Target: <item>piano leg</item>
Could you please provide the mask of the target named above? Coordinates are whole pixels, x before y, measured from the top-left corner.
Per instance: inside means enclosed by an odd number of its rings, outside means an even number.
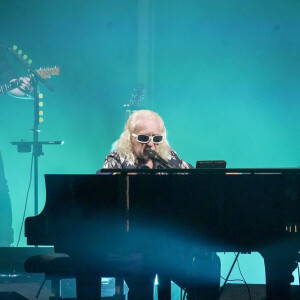
[[[215,253],[206,253],[206,252],[196,256],[192,259],[188,257],[184,259],[186,260],[185,266],[182,270],[182,275],[179,277],[177,276],[171,279],[187,293],[186,300],[215,300],[219,299],[220,276],[221,272],[221,265],[219,256]]]
[[[128,294],[128,300],[153,300],[153,296],[154,284],[155,275],[154,274],[148,275],[140,274],[136,274],[136,276],[132,276],[125,278],[125,280],[129,289]]]
[[[158,300],[171,300],[171,280],[169,276],[158,276],[158,282],[159,282],[157,290],[158,290]]]
[[[101,300],[101,278],[99,275],[93,274],[87,273],[89,274],[81,273],[76,275],[76,285],[77,299],[80,300]]]
[[[290,251],[290,249],[283,249],[286,251],[283,251],[273,249],[272,251],[265,251],[261,253],[264,259],[265,266],[266,286],[266,290],[267,300],[290,300],[290,285],[294,280],[292,273],[297,266],[297,261],[296,263],[298,252],[296,251]]]

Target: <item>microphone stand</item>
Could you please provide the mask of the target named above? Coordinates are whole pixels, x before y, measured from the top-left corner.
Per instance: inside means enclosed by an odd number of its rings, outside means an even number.
[[[42,148],[42,144],[64,144],[61,141],[57,142],[39,142],[39,108],[39,104],[38,85],[40,81],[43,84],[52,92],[54,91],[54,88],[34,70],[32,66],[24,59],[12,49],[6,46],[4,46],[7,51],[18,61],[27,68],[28,72],[32,76],[31,80],[33,88],[33,100],[34,112],[33,110],[34,125],[32,130],[33,134],[33,142],[23,142],[25,141],[17,142],[12,142],[12,144],[18,146],[18,152],[31,152],[31,144],[32,146],[32,152],[34,163],[34,215],[38,215],[38,160],[39,156],[43,155]]]
[[[158,164],[167,169],[172,169],[173,167],[165,160],[161,157],[160,157],[156,151],[149,149],[144,152],[148,155],[148,157],[154,161],[156,161]]]
[[[170,169],[173,167],[171,166],[167,163],[160,161],[162,160],[157,160],[158,164],[159,163],[157,168],[163,168],[164,167],[166,169]]]
[[[38,157],[42,155],[43,154],[42,149],[43,148],[39,146],[38,138],[40,137],[38,135],[40,131],[39,128],[39,106],[38,85],[38,79],[34,79],[33,82],[33,86],[34,118],[34,126],[32,130],[33,132],[33,146],[32,153],[34,161],[34,215],[38,215]]]

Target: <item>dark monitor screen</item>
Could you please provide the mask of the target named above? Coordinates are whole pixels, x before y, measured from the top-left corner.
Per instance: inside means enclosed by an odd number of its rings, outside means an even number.
[[[226,168],[226,161],[222,160],[213,160],[211,161],[197,161],[196,166],[196,168]]]

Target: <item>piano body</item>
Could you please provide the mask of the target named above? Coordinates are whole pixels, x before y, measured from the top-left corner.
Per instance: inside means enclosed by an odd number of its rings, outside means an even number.
[[[300,168],[292,169],[224,169],[162,170],[137,171],[133,175],[131,170],[119,170],[117,175],[45,175],[46,185],[46,203],[42,212],[37,216],[27,218],[25,224],[25,233],[28,245],[53,245],[56,252],[68,253],[75,260],[79,270],[107,276],[124,275],[118,264],[111,263],[111,253],[126,257],[132,253],[141,253],[146,257],[151,258],[151,266],[159,272],[163,262],[172,260],[169,256],[174,256],[195,251],[238,251],[243,252],[260,251],[273,251],[273,247],[287,247],[293,251],[299,251],[300,187]]]

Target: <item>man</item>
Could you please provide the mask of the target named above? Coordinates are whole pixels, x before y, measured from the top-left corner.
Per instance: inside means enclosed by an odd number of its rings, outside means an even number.
[[[149,167],[150,169],[159,167],[156,161],[152,161],[145,152],[148,148],[155,151],[174,168],[181,168],[183,169],[192,168],[192,166],[178,157],[175,151],[170,146],[166,138],[166,131],[163,120],[157,113],[147,110],[140,110],[133,113],[128,120],[125,126],[125,129],[116,143],[116,149],[106,157],[103,167],[104,169],[121,168],[132,168],[137,169],[145,167]]]
[[[171,148],[166,138],[166,130],[162,118],[155,112],[148,110],[140,110],[134,112],[129,118],[125,126],[125,130],[121,135],[119,140],[115,143],[115,149],[106,158],[102,169],[142,169],[165,168],[160,162],[149,158],[148,151],[153,149],[171,167],[175,168],[188,169],[193,167],[178,157],[177,153]],[[160,299],[166,299],[170,297],[167,285],[170,285],[170,278],[181,286],[188,292],[188,299],[218,299],[218,293],[220,269],[220,260],[216,254],[199,253],[195,256],[184,253],[173,256],[176,257],[169,263],[176,265],[174,269],[180,269],[180,275],[170,274],[170,271],[162,272],[163,277],[159,280],[164,286],[165,292],[163,292]],[[151,262],[147,261],[147,257],[143,257],[140,270],[131,276],[125,279],[129,287],[129,300],[148,300],[153,299],[153,286],[155,270],[151,270]],[[188,269],[196,267],[196,270],[192,270],[189,274],[195,274],[187,278]],[[203,283],[206,279],[205,276],[210,277],[211,281]],[[101,174],[101,171],[96,172]]]
[[[1,211],[0,220],[0,246],[10,246],[13,242],[14,238],[13,237],[14,234],[12,226],[12,215],[11,202],[8,189],[7,182],[5,177],[4,168],[1,152],[0,153],[0,213]],[[9,62],[3,47],[0,46],[0,86],[15,82],[18,82],[17,86],[11,90],[6,93],[12,96],[24,99],[30,99],[30,89],[31,91],[30,78],[28,77],[20,77],[19,79],[10,66]]]
[[[4,47],[0,45],[0,85],[4,85],[10,83],[14,83],[18,81],[17,87],[13,88],[13,89],[8,91],[7,94],[17,98],[27,99],[31,99],[32,98],[30,94],[32,90],[31,82],[29,77],[22,77],[18,78],[16,74],[12,69],[7,58]]]

